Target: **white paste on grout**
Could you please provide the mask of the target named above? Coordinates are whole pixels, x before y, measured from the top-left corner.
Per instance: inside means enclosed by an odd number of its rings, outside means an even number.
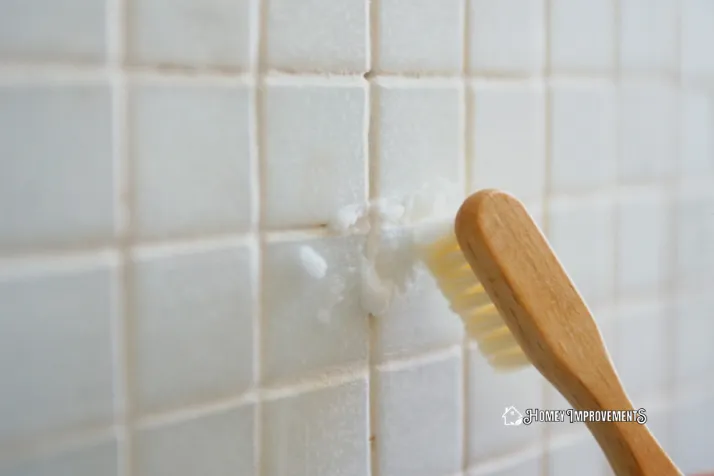
[[[381,198],[366,204],[351,205],[343,208],[330,223],[330,230],[342,234],[366,234],[366,241],[360,266],[360,302],[364,310],[374,316],[382,316],[388,311],[393,299],[397,294],[406,293],[414,281],[421,266],[416,248],[438,237],[437,230],[441,233],[453,225],[453,218],[462,198],[460,186],[446,182],[430,186],[426,186],[409,196]]]
[[[321,279],[325,277],[328,267],[325,259],[321,256],[312,248],[308,246],[302,246],[299,251],[300,255],[300,259],[305,270],[310,276],[316,279]]]

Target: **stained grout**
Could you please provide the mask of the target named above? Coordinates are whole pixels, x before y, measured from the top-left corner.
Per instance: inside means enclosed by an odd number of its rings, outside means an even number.
[[[379,121],[379,90],[373,74],[374,70],[379,68],[380,7],[382,0],[372,0],[366,3],[366,12],[368,27],[366,38],[369,61],[368,70],[364,76],[368,85],[368,93],[366,101],[366,132],[367,136],[366,161],[366,199],[371,200],[378,198],[381,186],[380,181],[380,164],[378,127]],[[378,410],[380,390],[379,381],[379,370],[377,366],[377,351],[379,343],[379,330],[376,316],[369,314],[368,321],[367,363],[369,371],[368,376],[368,419],[367,428],[368,434],[369,476],[380,476],[379,453],[381,434]],[[372,246],[369,239],[364,246]]]
[[[122,476],[130,476],[134,475],[133,450],[133,411],[134,369],[132,340],[133,332],[133,297],[131,276],[132,268],[130,255],[131,241],[134,235],[134,221],[133,170],[129,148],[128,115],[128,101],[126,85],[126,77],[122,68],[127,44],[127,0],[113,0],[108,2],[107,15],[107,60],[107,67],[110,72],[112,92],[112,111],[113,129],[112,133],[113,157],[117,188],[114,200],[118,234],[118,248],[121,258],[118,311],[113,327],[114,357],[114,385],[115,399],[122,398],[115,408],[115,424],[117,440],[122,443],[117,463],[117,473]]]
[[[552,0],[541,0],[543,8],[543,33],[544,58],[543,73],[547,80],[544,90],[544,143],[545,165],[542,204],[542,229],[544,234],[549,237],[551,233],[550,219],[551,203],[553,194],[552,173],[552,129],[553,125],[552,110],[552,64],[551,45],[552,41],[551,28]],[[542,438],[541,447],[542,452],[540,472],[542,476],[548,476],[550,469],[550,456],[549,447],[553,437],[549,426],[545,426],[541,431]],[[551,408],[552,393],[551,386],[545,378],[541,382],[540,396],[546,408]]]
[[[473,123],[473,114],[474,100],[468,77],[471,66],[470,62],[471,0],[465,0],[461,3],[463,20],[462,25],[462,73],[464,77],[462,96],[462,125],[463,129],[461,137],[462,165],[464,196],[468,196],[471,192],[473,160],[476,160],[473,154]],[[461,344],[461,414],[461,436],[462,440],[461,455],[461,472],[467,472],[470,461],[470,419],[471,415],[469,402],[470,388],[470,358],[471,354],[470,341],[469,335],[465,331]]]

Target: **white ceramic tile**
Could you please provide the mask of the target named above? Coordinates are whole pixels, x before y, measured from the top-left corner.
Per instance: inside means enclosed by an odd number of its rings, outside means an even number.
[[[669,85],[652,83],[647,84],[627,82],[621,86],[621,152],[620,177],[623,182],[644,182],[668,177],[675,169],[677,142],[676,138],[678,109],[676,92]]]
[[[379,189],[381,196],[400,196],[418,191],[426,184],[438,180],[454,183],[460,183],[460,171],[463,167],[463,143],[462,110],[463,96],[461,86],[457,83],[430,83],[417,81],[404,86],[381,84],[377,91],[377,142]]]
[[[590,306],[610,303],[613,296],[614,249],[613,210],[612,204],[605,198],[578,200],[563,198],[551,202],[550,211],[550,228],[549,239],[554,250],[576,287]]]
[[[677,66],[677,49],[678,35],[677,31],[678,9],[676,0],[621,0],[620,5],[620,36],[619,51],[621,68],[626,72],[641,72],[654,73],[667,71],[672,72]]]
[[[674,318],[676,322],[675,341],[675,371],[676,387],[682,389],[689,387],[709,387],[705,390],[714,390],[711,377],[714,372],[714,350],[710,344],[714,331],[714,300],[709,292],[702,294],[685,294],[678,296],[676,306]]]
[[[669,260],[670,208],[665,199],[664,191],[657,189],[622,197],[617,208],[618,233],[617,240],[617,268],[616,285],[621,295],[635,294],[654,291],[668,280],[670,272]]]
[[[608,464],[600,448],[595,440],[588,434],[585,438],[579,439],[561,446],[554,446],[551,442],[550,454],[548,459],[549,473],[550,476],[569,476],[573,475],[584,476],[603,476]]]
[[[691,284],[700,286],[712,278],[714,266],[714,197],[711,191],[703,193],[693,190],[684,190],[677,199],[675,228],[676,232],[676,274],[678,285],[683,286]]]
[[[672,434],[674,442],[674,448],[670,456],[684,474],[695,475],[700,473],[705,475],[714,469],[714,452],[711,451],[711,447],[707,442],[711,441],[711,429],[714,425],[714,414],[711,410],[714,405],[714,398],[710,397],[701,401],[690,403],[676,411],[673,415],[673,427]]]
[[[635,406],[642,406],[650,397],[662,395],[669,381],[669,377],[671,357],[669,341],[670,336],[668,323],[670,316],[664,302],[654,299],[644,304],[625,305],[619,309],[616,321],[618,329],[618,343],[615,358],[615,365],[624,387]]]
[[[252,321],[254,284],[251,279],[253,264],[253,250],[243,245],[228,244],[219,246],[207,246],[176,250],[145,250],[137,253],[134,263],[135,332],[136,398],[139,411],[149,411],[235,395],[246,389],[252,380]]]
[[[164,85],[136,85],[130,92],[130,133],[136,180],[136,220],[140,235],[148,237],[160,237],[246,230],[251,222],[250,114],[251,92],[245,87]]]
[[[377,4],[378,12],[378,53],[375,58],[378,71],[392,73],[460,73],[462,69],[463,49],[463,2],[459,0],[444,0],[437,3],[430,0],[383,0]]]
[[[366,379],[354,382],[285,397],[278,400],[266,402],[263,408],[262,445],[263,451],[263,476],[332,476],[337,474],[347,476],[369,476],[368,393]]]
[[[326,223],[341,207],[362,201],[366,192],[366,97],[365,82],[290,85],[278,83],[268,84],[265,101],[265,138],[264,153],[266,182],[264,208],[266,224],[271,227],[313,226]]]
[[[128,0],[128,59],[131,63],[175,67],[209,67],[248,70],[251,54],[250,38],[251,34],[251,0]]]
[[[320,373],[327,369],[343,365],[365,363],[367,358],[368,318],[360,303],[360,277],[359,267],[362,256],[362,239],[354,236],[275,242],[269,243],[264,258],[263,323],[263,380],[268,383],[289,378],[297,378]],[[321,279],[315,279],[309,276],[300,261],[300,250],[301,246],[310,246],[327,264],[326,275]]]
[[[551,68],[555,71],[581,71],[605,73],[611,71],[614,66],[615,54],[615,3],[607,1],[573,0],[553,0],[550,7],[551,49]]]
[[[379,361],[397,357],[403,357],[417,354],[422,351],[443,347],[461,342],[463,335],[463,325],[458,315],[450,311],[448,302],[437,287],[433,277],[427,271],[421,271],[405,293],[396,296],[387,313],[376,320],[378,338],[375,347],[375,353]]]
[[[110,90],[102,84],[90,85],[20,85],[0,88],[0,155],[4,159],[0,177],[0,246],[14,247],[104,241],[110,238],[114,231],[113,201],[114,183],[111,148]]]
[[[97,442],[81,447],[76,447],[61,451],[36,456],[21,463],[13,464],[6,464],[0,463],[0,474],[8,476],[114,476],[120,475],[119,466],[119,456],[116,440]]]
[[[680,174],[688,178],[714,176],[714,106],[711,96],[705,92],[695,91],[688,91],[682,94],[681,115],[681,124]]]
[[[3,13],[0,17],[0,60],[21,62],[34,61],[87,61],[98,62],[103,60],[105,56],[106,23],[105,19],[106,2],[93,0],[70,0],[59,2],[52,0],[5,0],[2,4]]]
[[[470,33],[469,44],[470,62],[469,66],[471,71],[483,71],[527,74],[537,73],[543,69],[545,57],[545,2],[541,0],[503,0],[496,2],[488,0],[474,0],[470,2],[469,15],[469,29]]]
[[[468,401],[473,402],[468,409],[469,452],[468,457],[469,463],[473,464],[491,457],[517,451],[537,442],[542,437],[544,426],[538,422],[530,425],[506,426],[503,417],[505,409],[514,406],[524,417],[528,409],[543,408],[543,390],[544,380],[534,368],[528,367],[518,371],[506,373],[498,372],[491,368],[483,356],[475,348],[470,351]]]
[[[714,58],[711,54],[710,46],[714,41],[714,4],[708,0],[682,0],[681,5],[682,30],[681,39],[681,67],[684,77],[714,77]]]
[[[469,471],[466,476],[536,476],[542,474],[543,462],[541,455],[534,456],[526,455],[526,457],[516,457],[510,456],[502,460],[495,464],[486,464],[481,467]]]
[[[97,256],[83,260],[70,260],[56,264],[49,262],[21,264],[17,267],[4,264],[0,276],[0,338],[0,379],[3,383],[3,396],[0,400],[0,444],[21,441],[53,433],[110,424],[113,410],[112,322],[118,311],[118,288],[115,259],[111,256]]]
[[[516,195],[519,199],[528,201],[541,199],[544,190],[545,168],[545,95],[542,87],[532,83],[480,83],[473,90],[473,111],[471,136],[473,141],[471,149],[474,156],[468,158],[471,163],[471,185],[473,189],[484,188],[500,188]]]
[[[461,353],[458,347],[454,353],[446,358],[427,363],[413,364],[406,368],[379,371],[377,379],[378,397],[376,442],[379,474],[399,476],[403,475],[424,476],[453,474],[460,469],[462,461],[462,424],[461,403],[463,395],[462,386]]]
[[[158,475],[189,476],[199,475],[212,476],[237,475],[246,476],[254,475],[253,447],[254,409],[251,404],[241,407],[193,417],[187,420],[138,429],[133,443],[134,473],[138,476],[154,476]]]
[[[552,190],[556,193],[569,193],[607,187],[614,184],[617,176],[616,99],[616,92],[613,84],[608,82],[601,83],[557,84],[553,87],[551,98],[552,104],[551,152],[552,156],[550,169]]]
[[[293,0],[271,0],[267,5],[267,63],[270,68],[298,72],[361,73],[367,71],[369,30],[368,25],[368,6],[366,0],[308,0],[297,2]]]

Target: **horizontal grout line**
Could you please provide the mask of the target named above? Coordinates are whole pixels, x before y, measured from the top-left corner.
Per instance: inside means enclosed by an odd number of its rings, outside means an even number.
[[[246,234],[248,235],[225,236],[207,237],[200,240],[195,240],[168,242],[146,243],[139,243],[129,248],[129,253],[132,258],[139,259],[162,257],[178,254],[193,253],[204,251],[209,251],[233,248],[241,246],[255,247],[258,240],[257,234]]]
[[[138,416],[132,425],[138,430],[145,430],[172,424],[179,423],[207,416],[225,412],[253,404],[259,400],[258,392],[250,391],[237,396],[224,399],[185,406],[179,408]]]
[[[456,343],[448,347],[425,352],[415,355],[395,358],[378,363],[375,367],[378,372],[392,372],[414,368],[433,363],[443,362],[453,358],[462,356],[462,347],[461,343]]]
[[[50,456],[83,448],[100,443],[108,442],[122,434],[123,430],[119,426],[112,424],[102,426],[86,428],[68,432],[54,433],[40,437],[36,437],[0,447],[0,470],[5,467],[23,463],[30,460]]]
[[[372,72],[334,73],[269,71],[263,77],[269,82],[277,85],[304,84],[361,84],[367,80],[381,82],[394,85],[420,83],[434,83],[456,81],[481,81],[485,83],[543,82],[555,84],[573,82],[598,83],[619,81],[625,84],[648,83],[657,83],[709,91],[714,89],[714,77],[692,78],[680,85],[672,74],[631,74],[617,75],[613,72],[604,73],[560,72],[546,74],[542,72],[522,73],[475,71],[465,75],[461,73],[394,73]],[[236,84],[257,85],[258,72],[238,69],[120,65],[109,62],[97,64],[59,63],[42,63],[28,64],[7,62],[0,65],[0,83],[51,81],[106,81],[115,74],[121,73],[130,81],[162,82],[169,81],[203,82],[221,84]]]

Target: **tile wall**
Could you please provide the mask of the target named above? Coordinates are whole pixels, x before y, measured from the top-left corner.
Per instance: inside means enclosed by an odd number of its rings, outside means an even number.
[[[533,210],[597,317],[618,369],[636,404],[649,410],[651,428],[684,471],[714,469],[712,406],[714,402],[714,303],[711,290],[714,257],[714,0],[0,0],[0,476],[454,476],[607,475],[605,461],[581,425],[503,426],[503,407],[562,409],[566,404],[532,369],[506,376],[494,374],[474,349],[463,347],[463,331],[428,277],[422,277],[381,316],[367,317],[357,296],[360,235],[333,236],[323,226],[340,207],[372,198],[410,193],[437,178],[448,180],[463,194],[482,187],[502,187],[520,196]],[[307,243],[329,262],[327,280],[305,281],[295,257]],[[328,317],[321,313],[335,278],[346,291]]]

